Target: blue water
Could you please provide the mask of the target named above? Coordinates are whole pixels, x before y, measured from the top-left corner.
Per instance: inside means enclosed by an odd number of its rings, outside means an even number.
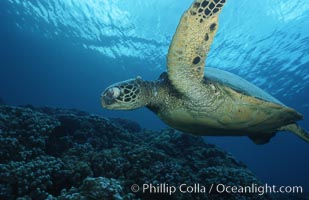
[[[161,1],[121,0],[45,0],[0,0],[0,97],[10,104],[30,104],[40,106],[49,106],[75,108],[106,116],[127,118],[138,121],[144,128],[157,129],[166,127],[156,116],[144,108],[131,112],[103,110],[100,106],[99,99],[101,91],[110,84],[140,75],[145,79],[155,80],[164,69],[168,47],[182,13],[191,4],[191,0],[167,0]],[[220,17],[220,26],[207,60],[207,65],[229,71],[239,75],[259,86],[287,105],[294,108],[303,114],[305,118],[300,124],[309,131],[309,0],[273,0],[247,1],[229,0]],[[290,133],[278,133],[268,145],[256,146],[247,137],[209,137],[205,139],[232,153],[237,159],[242,161],[263,180],[271,184],[284,185],[302,185],[309,193],[309,145]]]

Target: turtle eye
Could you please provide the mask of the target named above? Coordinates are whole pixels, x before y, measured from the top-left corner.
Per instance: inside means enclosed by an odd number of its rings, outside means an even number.
[[[114,87],[109,89],[108,90],[106,95],[111,98],[114,99],[118,98],[120,95],[120,89],[118,87]]]

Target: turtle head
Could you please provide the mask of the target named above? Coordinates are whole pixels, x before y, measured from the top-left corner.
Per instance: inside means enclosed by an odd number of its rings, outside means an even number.
[[[116,83],[106,88],[101,95],[101,103],[102,107],[107,109],[114,110],[132,110],[141,107],[145,106],[147,103],[147,89],[145,86],[145,81],[143,81],[141,77],[138,76],[136,79],[131,79],[121,82]]]

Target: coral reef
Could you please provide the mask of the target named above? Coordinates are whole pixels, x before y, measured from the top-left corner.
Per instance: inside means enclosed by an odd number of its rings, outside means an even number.
[[[117,200],[128,199],[128,200],[134,198],[134,194],[130,194],[130,193],[125,195],[121,186],[120,182],[115,179],[110,179],[102,177],[93,178],[89,177],[85,178],[87,179],[84,179],[83,183],[79,188],[75,188],[73,187],[68,191],[65,189],[62,191],[61,196],[58,197],[59,200],[77,200],[98,199],[113,199]]]
[[[35,108],[31,106],[17,107],[0,105],[0,199],[38,200],[43,199],[56,200],[113,199],[117,200],[152,199],[275,199],[271,195],[219,193],[215,192],[189,192],[183,193],[178,191],[172,194],[165,192],[160,193],[147,190],[140,192],[144,184],[151,184],[157,188],[162,184],[177,186],[183,184],[194,187],[197,183],[209,188],[212,184],[241,185],[263,184],[246,166],[235,159],[229,154],[206,142],[202,138],[183,134],[171,129],[166,129],[158,131],[143,130],[137,123],[122,119],[109,119],[76,110],[53,108]],[[132,184],[137,184],[140,188],[139,192],[132,191]]]

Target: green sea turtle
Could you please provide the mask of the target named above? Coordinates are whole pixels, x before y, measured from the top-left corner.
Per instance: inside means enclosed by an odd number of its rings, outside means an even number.
[[[187,11],[183,14],[169,49],[167,59],[167,72],[162,73],[157,81],[144,81],[140,77],[111,85],[101,94],[101,103],[104,108],[115,110],[131,110],[145,106],[156,114],[168,125],[183,132],[203,136],[247,136],[257,144],[265,144],[279,131],[290,131],[309,143],[309,134],[295,122],[303,118],[301,114],[283,104],[273,97],[254,85],[235,75],[218,69],[206,67],[204,76],[205,59],[218,28],[218,16],[227,0],[195,0]]]

